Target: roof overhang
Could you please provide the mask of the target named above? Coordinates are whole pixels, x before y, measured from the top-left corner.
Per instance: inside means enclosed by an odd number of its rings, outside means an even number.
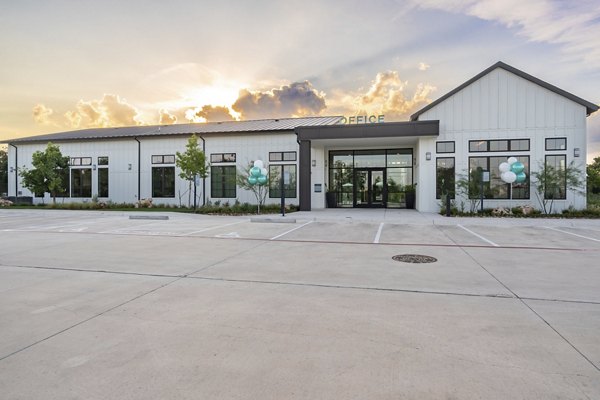
[[[300,141],[308,140],[313,141],[323,140],[354,139],[385,138],[402,138],[410,137],[439,136],[439,120],[434,120],[430,121],[410,121],[404,122],[346,125],[308,126],[294,128],[299,142]]]

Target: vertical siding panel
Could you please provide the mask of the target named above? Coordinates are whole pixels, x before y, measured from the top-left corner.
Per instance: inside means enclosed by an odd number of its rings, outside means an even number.
[[[535,128],[535,113],[536,109],[535,104],[535,93],[536,87],[532,83],[528,82],[524,82],[526,87],[526,105],[527,109],[526,118],[526,128]]]
[[[481,115],[480,124],[480,130],[490,130],[489,113],[490,94],[489,85],[489,75],[486,76],[482,77],[481,82],[480,101],[481,107],[480,111]]]
[[[498,129],[507,129],[508,125],[508,81],[507,72],[503,70],[499,70],[498,81]]]
[[[497,69],[490,73],[489,84],[489,114],[488,112],[489,120],[489,128],[494,130],[499,128],[498,120],[499,118],[499,70]]]

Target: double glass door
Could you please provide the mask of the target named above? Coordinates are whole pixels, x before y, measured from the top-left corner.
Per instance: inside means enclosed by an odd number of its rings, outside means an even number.
[[[355,190],[354,195],[354,207],[385,207],[387,200],[387,193],[386,172],[386,168],[364,168],[362,169],[354,168],[354,186]]]

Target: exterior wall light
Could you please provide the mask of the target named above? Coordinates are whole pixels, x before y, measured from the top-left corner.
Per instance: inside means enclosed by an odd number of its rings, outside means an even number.
[[[580,148],[574,148],[574,157],[580,157]]]
[[[427,161],[431,160],[431,152],[426,152],[426,160],[429,160]]]
[[[316,167],[316,160],[312,160],[312,167]]]
[[[132,170],[132,165],[130,162],[128,165],[128,170]]]
[[[96,170],[97,167],[96,164],[93,164],[92,167],[93,170]]]
[[[14,167],[10,167],[10,173],[12,173],[16,170],[15,169]]]

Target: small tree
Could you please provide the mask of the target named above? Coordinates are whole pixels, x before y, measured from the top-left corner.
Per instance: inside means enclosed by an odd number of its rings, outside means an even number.
[[[7,192],[8,184],[8,155],[6,149],[0,149],[0,195],[5,192]]]
[[[600,193],[600,157],[595,157],[592,163],[587,166],[587,189],[588,193],[596,194]]]
[[[53,199],[53,203],[56,203],[56,195],[66,191],[67,183],[65,171],[68,171],[69,165],[69,157],[63,156],[58,145],[49,142],[46,147],[45,151],[37,151],[32,154],[32,163],[33,169],[29,170],[24,167],[19,169],[19,174],[22,178],[22,184],[35,194],[42,195],[45,193],[50,193]]]
[[[260,207],[264,205],[267,195],[269,191],[269,184],[263,185],[255,184],[257,185],[251,185],[248,181],[252,164],[249,164],[245,169],[238,166],[237,170],[236,179],[237,186],[242,189],[247,190],[253,193],[256,199],[258,207],[258,213],[260,213]]]
[[[478,209],[480,205],[481,199],[482,170],[483,168],[479,167],[474,169],[469,173],[461,174],[457,175],[458,179],[456,181],[457,193],[462,197],[467,198],[470,204],[470,212],[475,213]]]
[[[557,168],[542,162],[539,163],[538,170],[531,172],[533,183],[536,189],[536,195],[542,209],[545,214],[551,214],[553,205],[555,199],[566,199],[567,193],[562,191],[574,191],[580,193],[584,193],[583,189],[585,184],[580,170],[576,167],[573,161],[563,168]]]
[[[188,206],[191,206],[191,188],[196,176],[203,178],[208,177],[208,166],[206,162],[206,158],[204,152],[199,147],[196,135],[192,135],[189,139],[184,153],[176,152],[176,165],[180,170],[179,176],[180,178],[188,181]]]

